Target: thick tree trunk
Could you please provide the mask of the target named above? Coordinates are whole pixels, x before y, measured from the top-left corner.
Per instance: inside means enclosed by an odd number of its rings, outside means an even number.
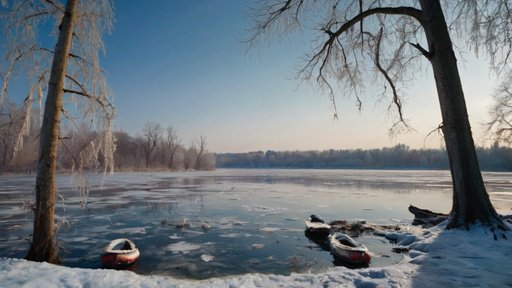
[[[27,260],[38,261],[44,261],[52,263],[60,263],[56,241],[56,231],[54,221],[54,217],[56,193],[56,186],[55,182],[56,174],[56,164],[58,140],[60,127],[60,121],[62,106],[62,100],[64,92],[64,83],[69,54],[71,49],[75,18],[76,18],[76,8],[78,0],[67,0],[65,13],[62,19],[61,28],[56,46],[52,65],[47,97],[45,104],[44,116],[41,130],[40,143],[36,182],[36,198],[34,224],[33,238],[31,246],[27,256]]]
[[[477,158],[468,116],[456,59],[442,9],[438,0],[420,0],[424,16],[423,27],[425,31],[430,53],[430,58],[436,83],[443,121],[442,131],[444,135],[451,171],[453,186],[453,204],[447,228],[465,227],[478,221],[486,225],[506,230],[507,226],[501,221],[491,203],[482,178]]]

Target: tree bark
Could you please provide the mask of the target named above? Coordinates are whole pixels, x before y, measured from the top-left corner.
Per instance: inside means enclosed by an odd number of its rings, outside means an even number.
[[[68,59],[72,43],[72,38],[76,15],[76,9],[78,0],[67,0],[65,12],[61,22],[60,31],[54,54],[49,82],[47,98],[45,104],[44,116],[41,129],[39,153],[35,192],[36,190],[36,196],[33,239],[26,259],[34,261],[45,261],[51,263],[60,263],[60,259],[58,255],[58,249],[56,241],[56,230],[54,221],[55,203],[57,190],[55,182],[56,174],[56,164],[58,140],[60,127],[61,110],[63,106],[62,101],[64,90],[64,83]]]
[[[424,17],[422,24],[425,31],[431,57],[429,57],[433,70],[440,104],[443,122],[442,129],[445,140],[453,183],[453,204],[447,229],[465,227],[478,221],[487,226],[508,230],[506,226],[498,216],[490,201],[489,197],[484,185],[477,158],[468,117],[463,91],[450,36],[439,0],[420,0]]]

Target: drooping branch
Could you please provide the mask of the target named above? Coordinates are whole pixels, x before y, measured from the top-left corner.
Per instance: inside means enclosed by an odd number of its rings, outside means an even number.
[[[92,63],[90,63],[82,57],[78,55],[73,53],[69,53],[68,56],[72,58],[79,61],[83,62],[83,64],[85,64],[89,65]],[[41,47],[39,47],[35,49],[48,52],[52,54],[54,54],[54,51],[47,48]]]
[[[64,92],[66,93],[70,93],[79,95],[84,96],[98,103],[101,107],[105,108],[109,107],[112,111],[114,110],[114,106],[107,100],[97,96],[91,95],[87,90],[85,86],[83,85],[77,80],[69,75],[65,75],[66,78],[70,80],[78,86],[81,90],[82,91],[71,90],[73,89],[66,89],[65,87]]]
[[[256,39],[279,19],[283,13],[291,8],[293,0],[286,0],[286,2],[281,5],[277,4],[272,5],[266,10],[262,16],[266,18],[266,20],[259,24],[257,28],[255,33],[250,38],[247,42],[251,44],[255,42]],[[301,0],[296,10],[296,17],[298,17],[300,9],[302,5],[303,0]]]
[[[334,75],[335,81],[341,81],[355,95],[357,108],[361,110],[362,104],[358,89],[363,87],[360,81],[361,73],[359,66],[360,56],[346,55],[352,51],[345,51],[345,47],[353,49],[352,45],[365,46],[364,28],[373,22],[364,20],[377,15],[395,15],[409,17],[416,20],[421,24],[425,21],[421,10],[411,7],[404,6],[390,7],[374,7],[375,2],[365,6],[362,0],[357,0],[345,7],[337,7],[347,2],[339,1],[335,2],[327,11],[328,15],[324,26],[320,30],[327,36],[307,58],[305,65],[299,70],[297,78],[311,79],[314,73],[317,84],[327,89],[330,100],[333,105],[336,119],[337,111],[333,82],[330,78]],[[255,28],[257,34],[253,34],[249,41],[251,45],[259,35],[273,27],[277,29],[288,29],[300,24],[303,19],[298,19],[299,9],[310,9],[310,6],[303,6],[303,1],[284,0],[272,2],[263,7],[263,12],[259,16],[263,21],[259,22]],[[396,86],[392,83],[393,95],[393,103],[398,107],[401,124],[403,120],[400,100],[397,95]],[[385,71],[386,82],[394,82],[389,74],[389,69],[396,69],[391,62],[389,68],[380,67],[380,72]],[[338,15],[338,11],[350,11],[355,12],[351,15],[346,14],[344,19]],[[355,30],[358,25],[360,43],[356,43]],[[305,18],[304,22],[309,21]],[[342,63],[334,63],[338,61]]]
[[[344,67],[346,70],[351,84],[354,89],[354,92],[356,100],[356,106],[360,112],[362,109],[362,102],[360,98],[356,89],[355,88],[357,84],[356,78],[353,74],[353,73],[349,68],[347,62],[348,64],[347,56],[344,48],[342,44],[339,39],[340,38],[336,38],[336,40],[340,46],[341,47],[341,51],[344,62]]]
[[[327,67],[335,45],[338,45],[343,62],[342,67],[348,77],[348,81],[354,90],[358,109],[361,110],[361,103],[355,87],[357,87],[352,69],[349,66],[346,53],[340,40],[341,35],[353,28],[356,23],[360,23],[360,29],[361,39],[364,39],[363,20],[370,16],[379,14],[396,15],[403,15],[410,16],[422,23],[423,19],[421,11],[411,7],[383,7],[373,8],[363,11],[362,7],[362,3],[359,4],[359,14],[348,20],[336,29],[331,29],[340,23],[333,20],[328,23],[322,30],[328,37],[314,54],[309,59],[303,69],[299,70],[299,75],[303,75],[307,78],[311,77],[314,67],[318,67],[317,82],[326,85],[329,90],[331,96],[334,92],[332,88],[324,74]],[[378,68],[392,88],[393,92],[393,103],[397,106],[401,123],[405,123],[403,117],[400,100],[397,94],[395,85],[385,69],[380,64],[379,58],[377,60]]]
[[[87,94],[82,96],[90,95],[85,87],[78,81],[74,78],[69,75],[66,74],[65,77],[70,80],[74,83],[81,89],[84,94]]]
[[[63,88],[64,93],[69,93],[78,95],[86,97],[94,101],[100,105],[101,107],[105,108],[109,107],[113,112],[114,108],[113,104],[108,101],[105,100],[100,97],[92,95],[89,94],[83,91],[79,91],[65,88],[64,90]],[[110,117],[113,115],[108,115],[106,116]]]
[[[5,96],[7,93],[8,86],[11,74],[13,73],[16,62],[20,60],[23,55],[24,54],[20,53],[9,63],[9,66],[5,74],[6,75],[2,77],[2,88],[0,92],[0,107],[2,107],[3,99],[4,101]]]
[[[393,98],[393,102],[398,112],[400,122],[404,124],[407,128],[408,126],[403,117],[402,106],[401,101],[398,95],[397,91],[396,86],[391,78],[388,73],[388,71],[383,68],[380,62],[381,46],[381,42],[383,34],[383,27],[381,27],[378,35],[375,41],[376,41],[375,56],[374,61],[375,65],[379,71],[384,77],[387,82],[390,86],[392,90]]]
[[[43,11],[35,13],[25,16],[22,20],[22,22],[25,21],[30,20],[32,18],[37,18],[37,17],[46,15],[48,16],[51,14],[47,11]]]

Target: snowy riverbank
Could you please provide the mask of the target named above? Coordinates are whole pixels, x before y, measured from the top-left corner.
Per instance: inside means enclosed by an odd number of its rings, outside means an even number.
[[[293,274],[289,276],[258,274],[250,274],[198,281],[159,276],[146,276],[127,271],[70,268],[42,263],[35,263],[23,260],[4,258],[0,259],[0,282],[3,287],[341,287],[499,287],[512,286],[512,271],[509,266],[512,255],[512,232],[505,234],[508,239],[493,240],[493,235],[487,230],[475,225],[471,231],[451,230],[446,231],[439,227],[424,230],[412,227],[407,231],[385,234],[386,238],[396,240],[397,245],[410,247],[410,251],[399,264],[384,267],[353,270],[342,267],[333,268],[324,273],[314,274]]]

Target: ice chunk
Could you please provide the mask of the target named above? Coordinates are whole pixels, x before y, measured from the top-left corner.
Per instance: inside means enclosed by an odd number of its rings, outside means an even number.
[[[201,258],[201,260],[205,262],[209,262],[213,260],[215,257],[211,255],[207,254],[202,254],[200,258]]]
[[[189,243],[185,241],[182,241],[166,246],[166,250],[172,252],[176,254],[180,253],[185,254],[189,253],[191,251],[200,249],[203,246],[198,244]]]

